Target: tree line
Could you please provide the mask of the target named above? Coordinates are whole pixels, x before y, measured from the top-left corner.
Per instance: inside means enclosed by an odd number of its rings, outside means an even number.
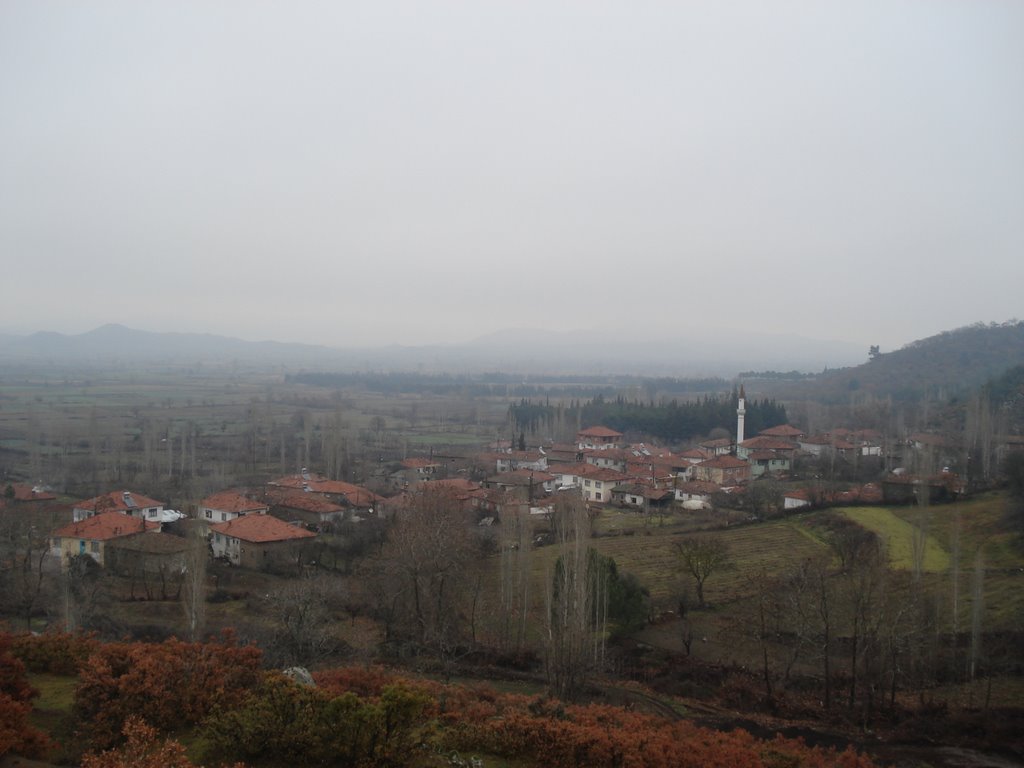
[[[555,432],[558,425],[568,422],[581,426],[600,424],[624,433],[641,433],[669,442],[683,441],[710,434],[715,429],[731,430],[736,421],[738,394],[735,390],[730,394],[681,401],[675,398],[661,402],[627,399],[621,395],[609,400],[599,395],[587,401],[572,400],[567,404],[536,403],[525,398],[509,407],[509,419],[515,430],[534,434]],[[746,400],[746,433],[752,435],[770,427],[787,423],[786,407],[773,399]]]

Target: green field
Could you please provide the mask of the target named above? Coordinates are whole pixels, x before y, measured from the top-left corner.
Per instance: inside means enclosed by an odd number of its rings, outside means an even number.
[[[910,571],[914,567],[915,535],[922,536],[923,552],[922,564],[924,572],[937,573],[948,570],[950,563],[949,553],[930,531],[924,520],[916,525],[896,515],[891,509],[883,507],[863,507],[842,509],[843,514],[864,528],[878,535],[886,548],[891,568]],[[917,533],[918,525],[921,525],[921,533]]]

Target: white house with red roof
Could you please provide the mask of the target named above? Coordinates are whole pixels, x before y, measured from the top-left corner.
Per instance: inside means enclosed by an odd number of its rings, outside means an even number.
[[[233,490],[224,490],[205,497],[199,504],[198,514],[200,518],[211,523],[227,522],[241,516],[252,514],[266,514],[269,510],[268,505],[260,501],[254,500],[241,491]]]
[[[223,557],[233,564],[256,569],[262,568],[281,557],[289,557],[296,547],[316,536],[313,532],[290,524],[270,515],[248,515],[223,523],[216,524],[210,527],[211,546],[214,557]]]
[[[62,564],[66,564],[68,557],[87,554],[103,566],[106,544],[112,540],[124,537],[159,531],[161,523],[130,516],[118,511],[107,511],[98,513],[55,529],[51,534],[51,548]]]
[[[577,434],[577,443],[582,448],[608,448],[617,447],[622,443],[623,434],[612,429],[599,425],[580,430]]]
[[[107,512],[117,512],[123,515],[154,521],[159,521],[163,518],[164,503],[131,491],[115,491],[83,501],[76,503],[73,507],[73,520],[77,522],[96,515]]]

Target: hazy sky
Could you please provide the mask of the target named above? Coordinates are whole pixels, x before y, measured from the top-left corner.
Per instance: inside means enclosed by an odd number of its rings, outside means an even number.
[[[1024,315],[1024,2],[973,0],[750,2],[561,2],[553,0],[434,2],[137,2],[9,0],[0,4],[0,330],[81,332],[110,321],[148,330],[205,331],[242,337],[348,345],[462,341],[499,328],[635,328],[639,337],[692,333],[714,325],[894,346],[964,324]]]

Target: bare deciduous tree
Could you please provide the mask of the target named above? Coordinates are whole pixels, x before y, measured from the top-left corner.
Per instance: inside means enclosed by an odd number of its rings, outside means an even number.
[[[558,697],[571,699],[579,690],[592,662],[591,631],[592,627],[593,593],[589,571],[591,559],[589,555],[590,521],[582,499],[569,496],[561,496],[555,506],[553,525],[560,553],[553,572],[548,579],[549,589],[546,602],[546,667],[552,692]]]
[[[724,540],[713,536],[701,536],[685,539],[676,545],[683,571],[694,578],[699,607],[707,607],[704,592],[704,585],[706,581],[713,573],[729,566],[730,562],[728,547]]]

